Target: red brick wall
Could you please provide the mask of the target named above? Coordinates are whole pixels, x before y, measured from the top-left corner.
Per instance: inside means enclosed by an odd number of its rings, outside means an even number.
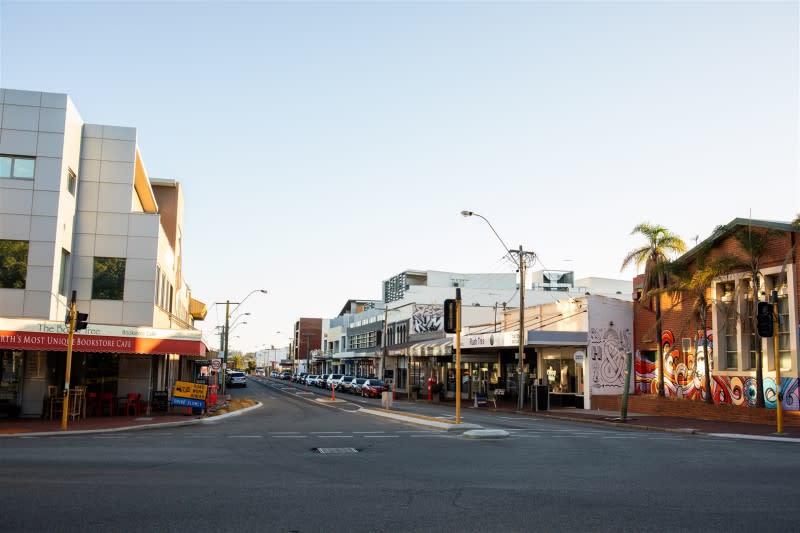
[[[670,398],[660,398],[648,395],[631,395],[628,402],[628,412],[701,419],[764,424],[776,424],[776,409],[745,408],[728,405],[708,405],[703,402]],[[619,411],[621,407],[621,396],[591,396],[592,409],[615,411]],[[784,411],[784,425],[791,426],[800,426],[800,411]]]

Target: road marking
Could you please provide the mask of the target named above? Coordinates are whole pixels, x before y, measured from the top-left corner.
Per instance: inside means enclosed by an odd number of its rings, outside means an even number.
[[[319,438],[353,438],[353,435],[318,435]]]
[[[274,435],[283,435],[298,434],[301,432],[297,432],[291,431],[293,432],[269,432],[269,434]]]
[[[305,435],[273,435],[272,438],[307,438],[307,436]]]
[[[584,435],[571,435],[561,434],[557,434],[555,435],[551,435],[552,438],[589,438],[588,436]]]
[[[263,436],[261,435],[229,435],[228,438],[263,438]]]
[[[399,438],[399,435],[378,435],[372,434],[374,435],[363,435],[364,438]]]
[[[413,435],[409,435],[409,437],[414,438],[429,438],[431,437],[436,438],[447,437],[447,435],[443,434],[422,434],[416,435],[418,434],[411,434]]]
[[[606,439],[635,439],[639,437],[637,436],[603,436],[599,438]]]
[[[362,434],[366,435],[371,434],[382,434],[386,432],[384,431],[355,431],[352,433],[357,434]]]
[[[339,431],[323,431],[319,432],[311,432],[311,434],[316,435],[336,434],[340,434],[343,432]]]

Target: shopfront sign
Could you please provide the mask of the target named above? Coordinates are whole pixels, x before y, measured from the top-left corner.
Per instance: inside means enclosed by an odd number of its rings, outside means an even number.
[[[204,356],[207,351],[200,332],[195,330],[175,330],[107,325],[91,325],[81,333],[75,333],[73,340],[73,350],[77,352],[99,352],[141,354],[176,354]],[[13,319],[0,319],[0,349],[67,351],[68,331],[66,325],[60,322]]]
[[[195,399],[205,401],[207,395],[208,385],[182,381],[176,381],[173,397]]]
[[[575,363],[580,364],[584,362],[586,356],[584,351],[579,350],[575,352],[573,356]]]

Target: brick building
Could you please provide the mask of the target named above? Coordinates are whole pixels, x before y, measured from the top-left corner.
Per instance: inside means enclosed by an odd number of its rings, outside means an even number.
[[[800,410],[798,391],[798,324],[800,293],[797,241],[800,228],[789,223],[736,218],[675,261],[686,264],[690,272],[697,271],[698,260],[708,262],[723,255],[738,259],[738,264],[727,273],[714,278],[706,292],[707,306],[707,322],[700,325],[692,308],[692,298],[686,293],[661,295],[663,363],[666,396],[699,400],[705,399],[704,375],[707,367],[706,360],[710,361],[713,403],[740,406],[755,406],[757,393],[757,346],[761,344],[762,354],[763,390],[766,408],[775,408],[777,398],[774,338],[760,338],[752,324],[752,314],[758,307],[753,303],[750,263],[750,256],[736,238],[737,234],[767,241],[758,261],[758,301],[770,301],[774,290],[778,304],[779,326],[776,332],[783,398],[782,405],[785,410]],[[634,279],[634,292],[639,304],[634,306],[635,377],[637,394],[658,394],[656,327],[653,300],[641,302],[643,275]],[[709,338],[709,355],[704,354],[703,332]]]

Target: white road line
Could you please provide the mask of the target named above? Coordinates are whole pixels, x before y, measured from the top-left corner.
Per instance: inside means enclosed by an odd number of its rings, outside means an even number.
[[[229,435],[228,438],[263,438],[263,436],[261,435]]]
[[[422,434],[416,435],[418,434],[411,434],[413,435],[409,435],[409,437],[414,438],[436,438],[447,437],[447,435],[441,434]]]
[[[340,434],[343,432],[339,431],[323,431],[319,432],[311,432],[312,435],[317,435],[336,434]]]
[[[301,438],[303,439],[308,437],[305,435],[272,435],[272,438]]]
[[[386,432],[384,431],[355,431],[352,433],[357,434],[361,434],[365,435],[374,434],[383,434]]]
[[[318,435],[319,438],[353,438],[353,435]]]
[[[299,432],[269,432],[270,435],[295,435],[301,433]]]
[[[399,438],[399,435],[363,435],[364,438]]]
[[[599,438],[606,439],[635,439],[639,437],[637,436],[603,436]]]

